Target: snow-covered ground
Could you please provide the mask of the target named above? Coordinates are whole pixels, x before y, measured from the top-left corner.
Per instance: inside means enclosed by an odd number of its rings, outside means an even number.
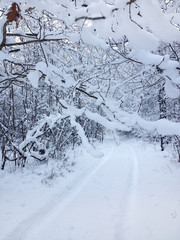
[[[62,177],[56,177],[56,171],[51,164],[47,169],[50,171],[43,174],[42,166],[35,169],[19,171],[9,174],[1,171],[0,176],[0,240],[101,240],[180,240],[180,165],[173,160],[168,152],[161,152],[159,147],[138,141],[123,139],[118,147],[111,139],[97,149],[104,153],[104,157],[100,159],[94,158],[88,154],[83,150],[78,150],[75,155],[76,163],[71,173],[64,172]]]

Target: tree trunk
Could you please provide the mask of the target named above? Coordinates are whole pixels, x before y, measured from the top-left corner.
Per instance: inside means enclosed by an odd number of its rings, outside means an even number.
[[[158,100],[159,104],[160,118],[161,119],[166,119],[167,117],[166,101],[166,96],[164,84],[163,84],[160,89],[159,92]],[[164,151],[165,147],[164,148],[165,142],[165,136],[161,136],[160,143],[161,141],[161,151]]]

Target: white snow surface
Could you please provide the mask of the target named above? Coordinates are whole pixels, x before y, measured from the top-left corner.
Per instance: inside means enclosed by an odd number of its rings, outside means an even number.
[[[104,157],[100,158],[94,158],[82,149],[77,150],[73,157],[77,162],[71,173],[64,173],[64,177],[58,177],[51,180],[49,185],[41,183],[41,179],[45,177],[41,166],[31,169],[10,173],[1,171],[0,176],[0,217],[1,229],[0,240],[30,240],[34,239],[41,240],[96,240],[100,239],[105,240],[176,240],[180,239],[180,166],[170,157],[170,153],[166,152],[161,152],[158,145],[151,145],[140,141],[121,139],[119,146],[116,146],[113,140],[109,139],[101,146],[97,148],[104,153]],[[52,169],[53,165],[45,166],[47,171]]]

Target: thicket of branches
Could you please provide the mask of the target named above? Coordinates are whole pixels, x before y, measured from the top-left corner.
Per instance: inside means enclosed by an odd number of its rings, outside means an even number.
[[[63,159],[68,148],[73,148],[77,145],[83,144],[87,150],[97,156],[100,154],[93,148],[93,141],[103,141],[104,135],[109,128],[114,133],[118,131],[140,137],[153,135],[152,139],[159,140],[163,151],[166,144],[172,142],[177,151],[180,162],[180,139],[178,134],[162,135],[157,132],[148,131],[138,122],[131,122],[131,117],[135,113],[147,121],[155,121],[161,119],[166,119],[177,123],[180,122],[180,96],[171,98],[165,93],[167,79],[171,80],[170,76],[166,75],[163,65],[166,60],[165,56],[169,55],[169,60],[179,63],[180,55],[180,42],[175,41],[171,43],[161,42],[158,49],[152,53],[164,57],[158,64],[146,64],[132,56],[128,38],[124,36],[119,40],[109,37],[106,48],[85,43],[81,37],[75,42],[75,37],[81,33],[83,25],[77,25],[78,21],[103,21],[104,17],[87,17],[83,15],[75,19],[72,24],[68,24],[62,19],[46,10],[40,11],[33,6],[22,12],[19,3],[12,3],[1,9],[1,18],[3,19],[2,30],[3,35],[0,44],[0,129],[2,160],[1,170],[5,168],[7,162],[13,162],[15,166],[25,167],[27,163],[34,162],[40,163],[46,161],[50,158]],[[173,84],[179,92],[180,84]],[[129,1],[127,5],[135,4],[135,1]],[[113,13],[119,10],[113,7]],[[130,21],[136,23],[131,17],[130,11]],[[176,67],[178,73],[180,68]],[[76,0],[73,4],[77,5]]]

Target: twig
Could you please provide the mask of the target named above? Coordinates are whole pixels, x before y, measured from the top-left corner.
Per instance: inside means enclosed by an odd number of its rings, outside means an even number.
[[[173,52],[176,57],[176,59],[179,63],[179,61],[180,60],[176,52],[170,43],[169,46]]]
[[[94,20],[92,21],[96,20],[99,20],[106,19],[105,16],[97,17],[91,17],[83,16],[75,19],[76,22],[83,19],[86,20]]]
[[[143,29],[143,27],[135,21],[132,19],[131,12],[131,4],[129,4],[129,17],[132,22],[136,24],[139,28]]]
[[[7,20],[4,24],[3,29],[3,39],[0,45],[0,49],[1,51],[4,46],[6,42],[6,38],[7,34],[6,36],[7,32],[6,28],[9,22]]]
[[[6,44],[1,44],[0,46],[0,50],[4,47],[18,46],[30,44],[35,43],[51,42],[54,41],[54,42],[64,40],[64,38],[61,38],[57,39],[44,39],[34,40],[23,42],[18,42]]]

